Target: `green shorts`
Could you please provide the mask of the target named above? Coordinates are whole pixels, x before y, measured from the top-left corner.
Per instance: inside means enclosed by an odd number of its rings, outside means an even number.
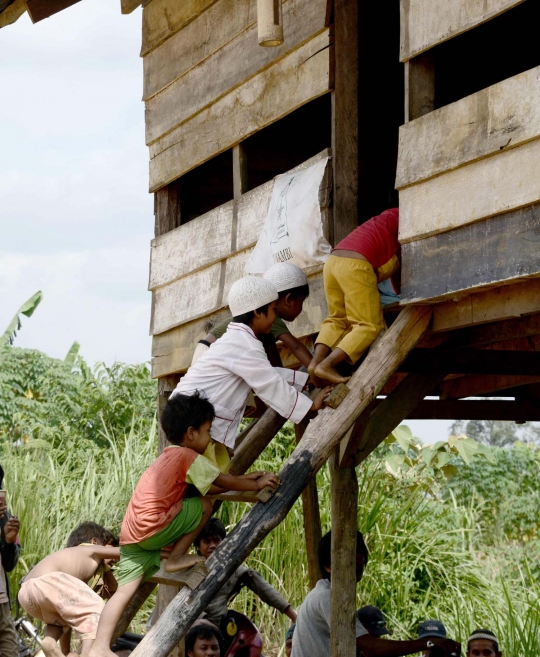
[[[178,539],[196,529],[200,522],[203,514],[201,497],[183,499],[182,509],[169,525],[147,539],[136,544],[121,545],[120,550],[120,560],[114,572],[118,585],[126,584],[142,576],[145,582],[160,569],[160,550],[165,547],[174,544]]]

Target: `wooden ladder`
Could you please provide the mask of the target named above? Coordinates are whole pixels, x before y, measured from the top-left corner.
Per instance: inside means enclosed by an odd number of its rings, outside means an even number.
[[[406,409],[429,392],[432,381],[416,392],[417,382],[404,380],[392,394],[395,403],[400,403],[400,411],[385,421],[382,433],[370,429],[370,404],[427,330],[431,316],[431,306],[408,306],[401,313],[389,329],[375,342],[365,360],[347,384],[351,391],[335,409],[328,407],[309,423],[302,438],[291,456],[285,463],[278,476],[282,483],[274,495],[265,503],[258,502],[243,518],[207,561],[208,573],[196,588],[183,587],[133,653],[133,657],[166,657],[212,600],[222,586],[238,567],[270,532],[283,520],[308,483],[335,450],[341,442],[341,463],[350,466],[366,457],[406,415]],[[272,411],[267,411],[252,430],[235,455],[230,469],[240,474],[246,471],[286,421]],[[131,619],[156,584],[149,582],[141,586],[118,627],[118,631],[125,631]]]

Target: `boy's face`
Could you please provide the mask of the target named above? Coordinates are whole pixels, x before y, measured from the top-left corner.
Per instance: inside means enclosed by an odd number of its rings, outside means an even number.
[[[290,294],[287,295],[278,299],[276,303],[276,315],[288,322],[293,321],[299,316],[302,311],[305,298],[303,296],[292,298]]]
[[[255,312],[255,316],[251,323],[251,327],[256,335],[269,333],[276,318],[276,307],[277,301],[274,301],[269,304],[267,314]]]
[[[188,657],[220,657],[220,650],[219,643],[216,637],[212,636],[211,638],[205,639],[197,638],[194,645],[193,650],[188,651]]]
[[[211,439],[210,430],[212,423],[210,420],[204,423],[197,429],[190,426],[184,436],[182,443],[183,446],[188,447],[201,454],[205,451]]]
[[[286,640],[285,649],[286,655],[287,657],[291,657],[292,647],[293,640],[291,638]]]
[[[201,539],[199,545],[198,550],[201,555],[207,558],[215,551],[222,541],[221,537],[217,536],[209,536],[211,537]]]
[[[495,644],[491,641],[483,639],[475,639],[469,643],[467,653],[467,657],[502,657],[502,652],[496,651]]]

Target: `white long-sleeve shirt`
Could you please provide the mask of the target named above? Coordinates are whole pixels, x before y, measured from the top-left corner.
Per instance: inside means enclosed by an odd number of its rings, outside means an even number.
[[[231,322],[225,334],[220,338],[193,364],[172,393],[171,397],[177,394],[191,394],[196,390],[203,392],[210,402],[214,405],[216,416],[211,428],[211,436],[217,442],[223,443],[230,448],[234,448],[237,429],[244,413],[249,393],[252,389],[264,402],[278,413],[294,423],[300,422],[312,407],[312,400],[301,393],[309,374],[282,368],[275,368],[270,364],[262,344],[255,336],[251,328],[244,324]]]

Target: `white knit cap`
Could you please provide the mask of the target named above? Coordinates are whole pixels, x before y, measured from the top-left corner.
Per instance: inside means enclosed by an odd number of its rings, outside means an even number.
[[[229,305],[233,318],[256,309],[278,299],[278,293],[273,284],[263,278],[255,276],[245,276],[234,283],[231,288],[229,294]]]
[[[304,286],[308,284],[307,277],[301,268],[294,264],[289,262],[284,262],[273,265],[264,275],[264,278],[272,283],[278,292]]]

